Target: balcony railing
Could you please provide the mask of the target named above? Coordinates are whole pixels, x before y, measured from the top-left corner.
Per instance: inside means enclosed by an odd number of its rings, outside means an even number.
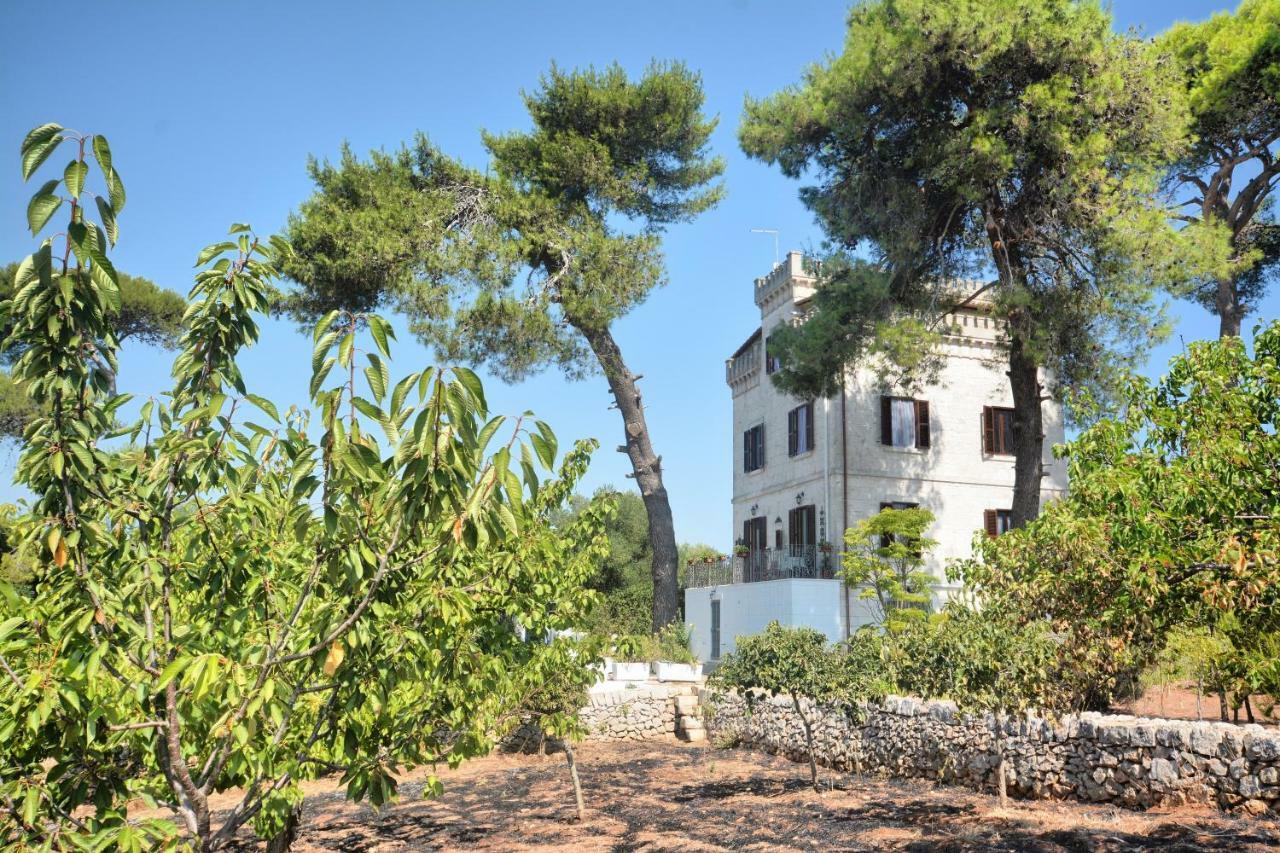
[[[713,561],[697,561],[684,567],[684,587],[698,587],[796,578],[809,579],[835,579],[840,567],[840,554],[832,549],[815,546],[787,546],[781,549],[768,549],[731,556]]]

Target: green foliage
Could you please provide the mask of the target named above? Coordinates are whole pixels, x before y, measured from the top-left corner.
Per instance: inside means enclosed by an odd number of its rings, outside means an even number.
[[[654,634],[637,633],[614,636],[611,640],[612,653],[620,659],[630,661],[665,661],[679,663],[696,664],[697,660],[691,650],[691,630],[681,623],[670,623]]]
[[[163,289],[146,279],[116,272],[120,306],[108,315],[117,343],[132,339],[151,345],[172,349],[176,347],[186,304],[182,297],[172,291]],[[0,372],[0,436],[21,440],[25,429],[37,416],[38,410],[30,397],[16,386],[8,372]],[[11,364],[22,354],[23,344],[12,336],[12,322],[7,319],[0,327],[0,340],[10,341],[0,352],[0,362]],[[0,268],[0,301],[11,300],[16,292],[14,282],[20,265],[12,264]]]
[[[924,535],[935,519],[931,511],[919,508],[897,509],[889,508],[860,521],[846,531],[841,576],[848,585],[859,589],[860,597],[874,602],[880,624],[889,631],[899,630],[906,622],[926,618],[932,602],[932,587],[937,580],[924,567],[926,554],[938,543]]]
[[[1202,22],[1177,24],[1157,40],[1155,49],[1167,55],[1185,80],[1193,140],[1174,162],[1169,177],[1178,217],[1187,223],[1185,231],[1191,241],[1205,243],[1218,252],[1221,262],[1188,282],[1190,295],[1221,317],[1223,334],[1239,335],[1242,318],[1253,311],[1269,285],[1280,257],[1280,226],[1275,222],[1271,194],[1280,171],[1275,155],[1280,135],[1280,3],[1275,0],[1243,0],[1234,14],[1221,12]]]
[[[1123,677],[1149,664],[1175,628],[1217,629],[1228,615],[1246,636],[1261,637],[1280,630],[1280,495],[1275,488],[1280,445],[1280,322],[1257,331],[1252,358],[1238,339],[1196,343],[1172,360],[1167,374],[1153,386],[1136,379],[1127,388],[1124,414],[1097,422],[1067,447],[1072,488],[1027,529],[976,543],[982,558],[960,566],[960,574],[986,604],[1049,620],[1061,641],[1061,674],[1083,706],[1104,706]]]
[[[626,447],[639,490],[648,497],[654,585],[652,623],[656,628],[678,617],[677,548],[658,455],[652,449],[634,373],[628,368],[609,327],[665,282],[659,233],[669,223],[687,220],[713,205],[723,192],[714,182],[724,165],[707,150],[715,122],[702,116],[704,98],[699,76],[678,64],[653,64],[638,80],[630,80],[619,66],[566,73],[554,67],[524,99],[533,125],[527,130],[483,136],[492,161],[485,170],[468,168],[419,136],[410,147],[361,162],[345,150],[338,166],[311,164],[318,191],[290,221],[289,235],[298,252],[285,271],[303,287],[286,305],[297,317],[312,318],[332,308],[360,310],[388,301],[407,313],[413,332],[445,357],[484,365],[504,379],[517,380],[552,366],[574,380],[599,371],[606,377],[625,424]]]
[[[597,370],[596,358],[580,335],[584,327],[602,328],[640,302],[663,278],[655,229],[696,216],[721,198],[720,186],[706,186],[723,171],[723,162],[706,154],[715,121],[701,117],[703,98],[699,77],[678,64],[653,66],[637,81],[629,81],[621,68],[567,72],[554,67],[524,99],[534,125],[530,131],[483,135],[493,163],[489,171],[472,170],[445,155],[423,136],[393,154],[375,153],[364,163],[345,149],[338,165],[311,163],[317,191],[290,221],[289,236],[297,251],[286,270],[304,288],[289,305],[300,318],[313,318],[332,308],[365,310],[389,300],[410,315],[415,332],[447,356],[486,364],[504,378],[517,379],[552,365],[575,377]],[[634,234],[618,229],[632,220],[643,226]]]
[[[42,413],[29,428],[16,479],[35,495],[29,514],[17,522],[34,562],[34,598],[19,598],[8,583],[0,586],[0,798],[19,805],[0,816],[0,837],[13,846],[160,847],[181,831],[202,850],[226,846],[247,821],[266,837],[288,833],[305,780],[339,772],[350,796],[381,805],[396,796],[396,775],[407,768],[477,756],[517,719],[528,686],[555,661],[521,637],[574,626],[593,602],[584,582],[604,552],[604,507],[595,507],[565,526],[552,524],[588,464],[589,441],[560,456],[554,434],[542,422],[489,416],[482,386],[471,370],[428,368],[391,381],[389,323],[377,316],[332,311],[316,324],[311,390],[319,429],[247,389],[235,356],[258,338],[258,318],[273,298],[272,279],[290,247],[278,238],[262,241],[244,224],[201,252],[168,397],[143,405],[138,422],[114,431],[115,414],[126,398],[114,395],[116,276],[105,254],[124,195],[104,139],[38,128],[24,145],[24,169],[64,135],[93,150],[112,222],[107,230],[89,223],[75,195],[91,193],[96,173],[74,169],[68,224],[19,266],[9,311],[20,352],[12,374]],[[126,806],[135,801],[166,807],[177,821],[129,819]],[[244,794],[215,824],[209,797],[232,787]],[[136,450],[108,454],[102,443],[126,435]]]
[[[810,760],[811,782],[817,789],[817,771],[813,737],[813,706],[805,707],[804,698],[814,705],[838,706],[855,718],[863,712],[860,703],[883,696],[887,686],[875,654],[874,635],[857,635],[846,650],[831,646],[821,632],[805,627],[784,627],[774,620],[760,634],[736,637],[734,651],[726,655],[709,680],[714,687],[741,691],[748,703],[758,700],[759,695],[790,697],[804,727]]]

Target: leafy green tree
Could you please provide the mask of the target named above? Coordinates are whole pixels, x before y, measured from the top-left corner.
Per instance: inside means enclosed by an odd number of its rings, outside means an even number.
[[[543,423],[489,416],[480,381],[467,369],[417,371],[393,383],[389,371],[390,325],[378,316],[333,312],[316,324],[311,389],[319,429],[299,410],[284,413],[245,387],[235,356],[258,338],[258,315],[269,307],[276,266],[289,249],[280,239],[258,240],[245,224],[200,253],[170,396],[143,405],[139,420],[122,430],[139,451],[111,454],[102,449],[125,398],[114,394],[116,278],[107,254],[125,195],[106,140],[44,124],[22,143],[24,178],[65,141],[76,153],[63,173],[38,189],[27,210],[33,234],[69,199],[69,222],[19,266],[9,313],[21,351],[12,374],[42,412],[28,431],[16,478],[36,496],[22,527],[35,564],[34,598],[21,598],[0,583],[0,831],[6,845],[137,850],[175,843],[179,828],[199,850],[225,849],[246,823],[280,850],[296,830],[304,780],[338,772],[350,795],[380,805],[395,796],[400,770],[482,754],[517,716],[537,648],[520,637],[572,626],[592,602],[583,582],[603,552],[602,511],[585,513],[568,527],[550,524],[587,466],[591,443],[579,444],[556,467],[556,438]],[[90,150],[105,188],[97,203],[101,226],[85,216]],[[129,818],[130,802],[167,808],[176,821]],[[209,798],[231,788],[241,796],[216,819]]]
[[[937,580],[924,567],[926,554],[938,543],[924,534],[934,521],[932,512],[921,508],[896,509],[888,508],[846,530],[842,577],[847,584],[859,590],[860,597],[874,602],[880,624],[890,631],[900,629],[905,622],[925,618],[932,604],[932,588]]]
[[[807,322],[776,335],[773,348],[784,366],[775,379],[782,388],[803,395],[832,394],[842,386],[845,368],[878,352],[897,357],[936,344],[949,314],[981,298],[988,300],[1002,334],[1014,409],[1014,524],[1019,527],[1037,515],[1043,468],[1043,378],[1056,381],[1050,392],[1104,385],[1164,329],[1151,299],[1171,263],[1172,231],[1155,197],[1160,170],[1182,139],[1184,125],[1176,90],[1154,56],[1133,38],[1114,34],[1110,17],[1096,2],[1068,0],[878,0],[853,7],[842,54],[808,70],[801,85],[747,104],[739,138],[747,155],[779,165],[786,176],[811,180],[800,195],[817,216],[834,250]],[[996,274],[976,292],[957,292],[956,277]],[[874,263],[855,261],[848,254],[869,247]]]
[[[1238,337],[1195,343],[1171,361],[1166,375],[1153,386],[1135,378],[1126,391],[1124,413],[1091,426],[1066,448],[1072,485],[1069,495],[1051,504],[1037,522],[1023,530],[978,542],[981,558],[961,565],[962,578],[986,603],[1046,616],[1061,639],[1063,681],[1098,685],[1105,693],[1090,705],[1103,705],[1124,676],[1150,664],[1175,629],[1219,630],[1228,616],[1247,636],[1262,637],[1280,629],[1280,495],[1275,488],[1280,462],[1280,330],[1279,322],[1258,331],[1252,356]]]
[[[949,698],[962,710],[992,713],[997,790],[1001,806],[1007,805],[1008,756],[1006,732],[1010,719],[1033,709],[1044,714],[1060,707],[1061,695],[1055,675],[1056,643],[1045,622],[1021,619],[988,605],[981,611],[952,604],[944,612],[942,618],[914,623],[903,639],[926,652],[922,655],[898,655],[900,683],[924,698]],[[896,635],[888,643],[900,642]]]
[[[885,682],[877,660],[862,654],[851,654],[832,646],[821,632],[807,627],[784,627],[774,620],[763,633],[735,638],[735,651],[726,655],[711,677],[713,686],[741,691],[747,702],[757,701],[760,693],[770,696],[788,695],[804,729],[813,788],[819,790],[813,732],[817,705],[840,706],[853,716],[861,713],[860,702],[881,697],[885,690]],[[867,638],[857,637],[853,642],[860,648]]]
[[[597,681],[599,672],[592,666],[601,660],[601,649],[596,642],[559,638],[539,649],[535,657],[536,665],[526,666],[524,672],[527,682],[526,692],[519,705],[539,732],[539,752],[544,753],[547,738],[554,738],[564,751],[574,794],[578,821],[586,820],[585,804],[573,744],[589,733],[580,718],[580,711],[589,703],[589,687]]]
[[[1280,178],[1277,144],[1280,140],[1280,3],[1275,0],[1243,0],[1234,14],[1223,11],[1200,23],[1179,23],[1157,39],[1156,48],[1168,54],[1186,80],[1193,141],[1172,166],[1170,177],[1179,219],[1187,223],[1189,235],[1223,244],[1226,259],[1206,274],[1193,278],[1191,295],[1220,317],[1220,336],[1239,336],[1243,320],[1262,298],[1280,260],[1280,226],[1274,221],[1273,192]]]
[[[424,137],[392,154],[375,153],[364,163],[345,150],[338,165],[311,163],[317,192],[290,222],[289,235],[298,253],[286,270],[304,289],[288,306],[297,316],[310,317],[334,307],[361,309],[388,301],[409,314],[414,332],[447,356],[484,364],[506,379],[518,379],[551,366],[574,378],[603,373],[623,421],[625,452],[646,510],[653,582],[653,630],[678,618],[677,547],[661,462],[651,441],[638,381],[613,335],[611,325],[665,281],[659,235],[666,225],[691,219],[719,201],[722,161],[707,154],[708,139],[716,123],[702,116],[703,96],[699,77],[678,63],[652,66],[635,82],[619,66],[566,73],[555,66],[524,99],[532,120],[531,130],[483,136],[492,161],[485,172],[468,168],[435,149]]]
[[[159,287],[148,279],[117,273],[120,303],[119,309],[109,316],[117,342],[122,343],[129,339],[173,350],[178,342],[182,317],[186,307],[185,300],[176,293]],[[0,370],[0,436],[20,440],[27,425],[35,419],[37,411],[29,396],[19,390],[8,373]],[[17,263],[0,267],[0,300],[11,300],[15,292],[14,281],[18,268]],[[11,365],[21,353],[21,345],[16,343],[0,352],[0,363]],[[6,322],[0,329],[0,340],[10,339],[11,323]]]

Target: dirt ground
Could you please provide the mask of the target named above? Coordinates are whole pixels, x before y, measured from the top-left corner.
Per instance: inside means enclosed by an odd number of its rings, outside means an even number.
[[[1213,721],[1220,720],[1219,700],[1216,694],[1205,694],[1200,697],[1198,709],[1194,684],[1181,684],[1175,683],[1161,687],[1157,686],[1148,689],[1137,701],[1117,705],[1114,711],[1142,716],[1189,720],[1203,719]],[[1270,704],[1266,697],[1260,695],[1252,697],[1251,703],[1257,724],[1272,726],[1280,725],[1276,718],[1265,713]],[[1242,707],[1239,714],[1239,723],[1248,722],[1245,711]],[[1271,713],[1280,714],[1280,707]]]
[[[999,809],[993,796],[927,782],[882,780],[821,771],[825,790],[819,795],[808,786],[806,766],[748,749],[719,750],[669,741],[632,744],[583,743],[577,751],[589,810],[587,822],[577,823],[563,756],[494,755],[441,775],[447,792],[437,800],[420,800],[420,783],[404,783],[401,802],[377,812],[345,801],[337,787],[317,782],[308,793],[302,831],[294,850],[393,851],[424,850],[699,851],[734,850],[785,851],[1047,851],[1212,850],[1257,851],[1280,849],[1280,822],[1241,818],[1202,808],[1139,812],[1079,804],[1014,801],[1008,809]]]

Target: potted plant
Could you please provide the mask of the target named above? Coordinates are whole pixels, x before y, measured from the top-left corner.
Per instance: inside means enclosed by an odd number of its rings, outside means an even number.
[[[614,651],[618,659],[612,661],[612,680],[626,682],[647,681],[649,674],[649,656],[650,637],[625,635],[617,638],[614,644]]]
[[[690,631],[687,626],[671,622],[655,638],[657,649],[657,659],[653,663],[654,674],[659,682],[687,682],[699,680],[702,670],[690,649]]]
[[[736,556],[743,557],[747,556],[749,552],[749,548],[743,540],[740,539],[735,542],[734,553]]]

